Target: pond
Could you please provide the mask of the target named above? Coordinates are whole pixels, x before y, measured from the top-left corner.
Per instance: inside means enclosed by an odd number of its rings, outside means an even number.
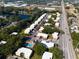
[[[24,20],[22,19],[27,19],[31,16],[29,15],[20,14],[8,13],[3,13],[2,16],[15,16],[15,15],[20,17],[20,19]]]

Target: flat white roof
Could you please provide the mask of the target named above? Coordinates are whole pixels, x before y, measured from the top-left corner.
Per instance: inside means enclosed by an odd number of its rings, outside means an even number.
[[[60,23],[59,25],[59,22],[56,22],[55,25],[57,27],[59,27]]]
[[[42,36],[43,38],[47,38],[48,36],[48,34],[42,33],[37,33],[38,38],[39,37]]]
[[[45,52],[42,57],[42,59],[52,59],[53,55],[53,53],[47,52]]]
[[[48,26],[46,25],[51,25],[51,23],[46,23],[43,25]]]
[[[58,22],[60,19],[60,17],[56,17],[56,20],[55,18],[54,22]]]
[[[32,53],[32,50],[28,48],[27,48],[22,47],[18,49],[15,54],[18,56],[20,56],[21,52],[22,53],[24,54],[24,58],[29,59]]]
[[[28,34],[30,32],[30,28],[26,28],[28,29],[24,29],[26,30],[23,32]]]
[[[13,33],[10,34],[12,35],[17,35],[18,33],[17,32],[13,32]]]
[[[45,9],[50,11],[53,10],[57,10],[54,8],[45,7]]]
[[[34,28],[43,18],[44,17],[46,16],[46,13],[45,13],[37,19],[33,24],[31,24],[29,28],[25,28],[27,29],[23,32],[26,34],[27,32],[27,35],[30,31],[30,30],[34,29]]]
[[[4,41],[0,41],[0,44],[6,44],[8,42]]]
[[[45,27],[40,27],[39,31],[41,32],[44,28]]]
[[[58,34],[60,33],[57,32],[56,32],[52,33],[53,40],[54,39],[58,39]]]
[[[42,40],[41,43],[45,44],[47,47],[48,48],[54,47],[54,43],[53,42],[49,42],[45,40]]]
[[[56,13],[58,18],[59,17],[60,17],[61,14],[59,12]]]
[[[50,19],[52,15],[48,15],[48,19]]]

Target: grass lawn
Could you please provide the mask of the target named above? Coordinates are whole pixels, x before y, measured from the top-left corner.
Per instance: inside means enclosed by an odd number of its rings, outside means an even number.
[[[42,59],[42,57],[36,54],[34,54],[31,59]]]
[[[79,33],[76,33],[75,32],[71,33],[71,34],[73,41],[73,45],[75,49],[76,47],[79,48],[79,44],[78,46],[79,40]]]

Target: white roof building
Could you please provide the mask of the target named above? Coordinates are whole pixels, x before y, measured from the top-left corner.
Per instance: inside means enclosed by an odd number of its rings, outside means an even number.
[[[17,56],[21,56],[21,52],[22,53],[24,54],[24,58],[29,59],[30,59],[31,53],[32,55],[32,50],[31,49],[22,47],[23,48],[19,48],[15,53]]]
[[[23,32],[26,34],[27,32],[27,35],[30,31],[30,30],[34,29],[35,26],[48,14],[44,13],[43,15],[38,18],[38,20],[36,20],[32,25],[31,24],[29,28],[25,28],[27,29]]]
[[[34,29],[35,25],[36,24],[32,24],[29,28],[30,28],[30,30]]]
[[[53,57],[53,53],[48,52],[44,52],[42,58],[43,59],[52,59]]]
[[[78,29],[78,26],[74,25],[76,26],[72,26],[71,29],[73,30]]]
[[[4,7],[12,7],[10,6],[17,7],[26,7],[28,5],[26,4],[22,4],[9,2],[5,4],[4,3]]]
[[[26,34],[27,32],[27,35],[30,31],[30,28],[26,28],[28,29],[25,29],[24,33]]]
[[[17,5],[11,2],[6,3],[8,4],[4,4],[4,7],[16,6]]]
[[[57,40],[58,38],[58,34],[60,33],[57,32],[56,32],[52,33],[52,35],[53,39]]]
[[[50,23],[46,23],[43,25],[47,26],[48,25],[52,25]]]
[[[79,33],[79,31],[78,26],[74,25],[76,26],[71,26],[71,32],[74,32]]]
[[[35,21],[34,25],[35,23],[35,25],[38,24],[38,21]]]
[[[41,43],[45,44],[47,48],[49,48],[54,47],[54,43],[49,41],[43,40],[42,39]]]
[[[54,20],[54,17],[52,17],[52,20]]]
[[[79,33],[79,30],[73,30],[77,33]]]
[[[23,7],[27,6],[27,4],[22,4],[21,7]]]
[[[57,17],[54,21],[54,22],[58,22],[60,19],[60,17]]]
[[[47,22],[48,22],[48,19],[44,20]]]
[[[8,42],[4,41],[0,41],[0,44],[6,44]]]
[[[42,33],[37,33],[37,37],[41,37],[46,38],[48,37],[48,34]]]
[[[4,7],[12,7],[10,6],[17,7],[21,7],[17,5],[19,4],[15,4],[11,2],[6,3],[8,4],[4,4]]]
[[[60,17],[61,14],[59,12],[56,13],[58,18],[59,17]]]
[[[60,23],[59,25],[59,22],[56,22],[55,25],[55,27],[59,27]]]
[[[55,8],[45,7],[44,9],[48,11],[57,10]]]
[[[58,15],[55,13],[51,14],[54,15]]]
[[[44,28],[45,27],[40,27],[39,32],[41,32]]]
[[[50,19],[52,15],[48,15],[48,19]]]
[[[13,33],[10,34],[12,35],[17,35],[18,33],[17,32],[13,32]]]

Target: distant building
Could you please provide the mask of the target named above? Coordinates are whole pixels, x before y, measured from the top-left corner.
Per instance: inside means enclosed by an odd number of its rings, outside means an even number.
[[[45,7],[45,10],[50,11],[57,10],[54,8]]]
[[[52,7],[37,7],[40,9],[50,11],[56,10],[56,8]]]
[[[26,4],[17,4],[10,2],[6,3],[8,4],[4,4],[4,7],[9,7],[13,6],[14,7],[26,7],[28,5]]]

